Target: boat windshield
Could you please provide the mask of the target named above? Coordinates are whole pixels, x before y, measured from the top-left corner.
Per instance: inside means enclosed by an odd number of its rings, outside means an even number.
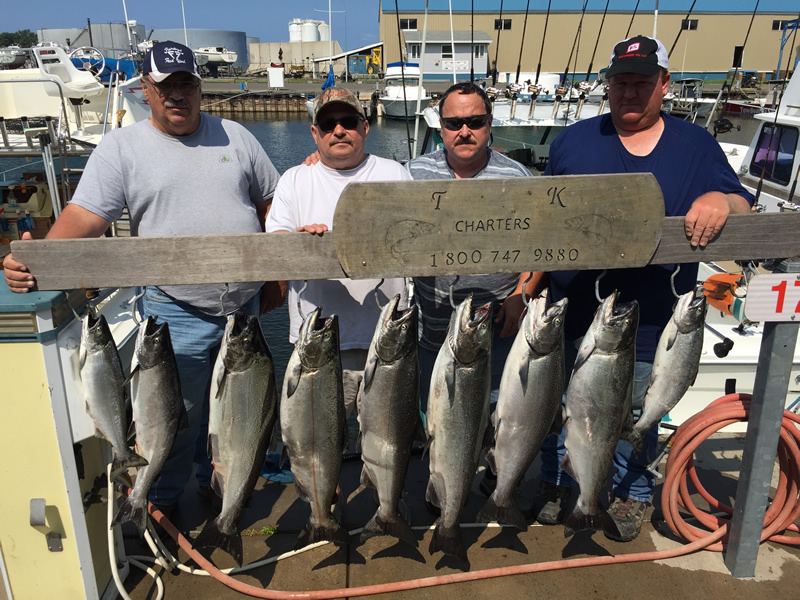
[[[757,178],[764,174],[764,179],[783,185],[787,185],[791,179],[793,162],[798,143],[798,129],[794,127],[779,125],[774,126],[765,124],[762,129],[750,167],[750,173]]]
[[[386,79],[386,87],[403,87],[403,79],[398,78],[396,79]],[[417,86],[419,83],[419,78],[406,76],[405,81],[406,86]]]

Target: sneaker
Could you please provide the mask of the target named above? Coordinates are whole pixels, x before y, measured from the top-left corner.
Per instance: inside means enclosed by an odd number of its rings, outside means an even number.
[[[571,495],[571,488],[567,486],[561,486],[554,483],[542,480],[539,484],[534,502],[534,510],[535,518],[539,523],[553,525],[562,523],[566,515],[566,506]]]
[[[480,491],[488,497],[492,495],[496,487],[497,482],[497,478],[489,468],[484,470],[484,475],[479,485]],[[518,486],[514,492],[514,497],[517,507],[524,516],[529,517],[533,510],[533,506],[529,500],[525,497]]]
[[[606,537],[615,541],[626,542],[634,540],[640,532],[646,511],[650,504],[649,502],[643,502],[627,498],[616,497],[607,511],[614,521],[619,531],[619,536],[609,532],[605,532]]]

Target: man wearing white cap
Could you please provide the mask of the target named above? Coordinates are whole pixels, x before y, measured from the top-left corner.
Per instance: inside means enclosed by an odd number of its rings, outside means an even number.
[[[108,133],[91,155],[74,196],[48,234],[48,238],[100,237],[128,206],[133,236],[260,233],[280,176],[257,140],[239,124],[201,113],[201,80],[192,49],[168,40],[154,45],[145,56],[141,84],[152,113],[149,119]],[[147,286],[143,300],[143,312],[168,322],[179,371],[189,427],[180,431],[159,479],[150,487],[149,500],[167,513],[172,513],[197,461],[197,477],[200,493],[210,497],[211,464],[207,456],[204,426],[208,409],[208,392],[212,369],[224,330],[227,314],[244,307],[250,314],[257,314],[263,289],[262,310],[270,310],[283,302],[277,283],[255,282],[215,285]],[[4,262],[6,282],[13,291],[26,292],[35,285],[34,275],[9,255]]]
[[[742,186],[715,139],[700,127],[661,112],[662,101],[669,87],[668,54],[659,40],[639,35],[615,44],[608,70],[610,113],[575,124],[563,130],[552,144],[545,175],[556,175],[651,172],[662,188],[666,216],[685,216],[685,231],[689,245],[703,247],[720,231],[730,213],[747,213],[754,199]],[[677,265],[658,265],[635,269],[614,269],[599,280],[601,298],[618,289],[621,301],[638,300],[640,312],[632,400],[634,419],[638,419],[649,383],[655,352],[661,332],[671,317],[674,299],[669,280]],[[655,457],[657,425],[647,433],[641,452],[636,453],[626,440],[618,443],[613,460],[613,501],[606,515],[569,515],[571,529],[602,527],[607,537],[620,541],[630,541],[638,535],[655,486],[655,478],[646,467]],[[549,273],[549,286],[553,302],[569,296],[569,318],[564,322],[567,341],[567,373],[571,372],[580,338],[587,332],[596,308],[595,285],[599,271],[561,271]],[[564,454],[564,431],[556,442],[552,437],[542,445],[542,477],[535,503],[536,520],[552,525],[566,519],[572,478],[559,467]],[[692,290],[697,276],[697,263],[683,264],[674,281],[678,294]],[[545,273],[536,275],[543,281]]]

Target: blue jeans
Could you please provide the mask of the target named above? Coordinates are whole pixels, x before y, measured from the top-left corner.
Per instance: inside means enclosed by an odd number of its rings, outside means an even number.
[[[641,453],[635,454],[631,444],[623,439],[618,442],[613,459],[613,495],[650,503],[655,486],[655,476],[647,470],[648,463],[654,459],[658,438],[658,423],[649,430],[644,438]],[[574,481],[567,473],[561,470],[560,466],[566,451],[564,444],[566,432],[563,427],[559,436],[548,436],[542,445],[540,452],[542,461],[541,480],[564,486],[571,486]],[[635,365],[632,403],[634,422],[641,416],[642,404],[649,384],[650,376],[653,366],[652,362],[637,361]],[[577,350],[572,342],[567,341],[566,350],[566,371],[568,379],[577,356]],[[566,402],[566,393],[561,401]]]
[[[491,367],[491,401],[492,407],[497,403],[499,387],[505,363],[516,336],[501,338],[499,334],[502,327],[495,327],[492,346]],[[431,378],[434,365],[438,352],[419,347],[420,369],[420,400],[422,414],[426,414]]]
[[[162,506],[170,505],[177,501],[190,477],[195,463],[197,463],[196,477],[199,485],[209,485],[213,469],[207,450],[207,438],[211,376],[223,336],[227,319],[223,316],[211,316],[185,303],[174,300],[156,287],[147,287],[141,306],[141,311],[144,316],[158,317],[158,322],[167,322],[180,376],[181,387],[188,418],[188,426],[178,432],[173,447],[159,477],[152,485],[148,495],[150,502]],[[259,314],[259,294],[256,294],[243,308],[250,314]]]

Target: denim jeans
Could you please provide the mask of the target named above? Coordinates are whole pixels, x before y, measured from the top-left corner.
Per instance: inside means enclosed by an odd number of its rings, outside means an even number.
[[[647,469],[649,462],[655,458],[655,452],[658,440],[658,423],[646,433],[641,450],[638,454],[634,453],[632,445],[624,440],[618,441],[613,460],[613,495],[645,502],[651,502],[656,479]],[[566,451],[564,444],[566,432],[563,427],[559,436],[549,436],[543,443],[540,451],[542,460],[541,479],[562,486],[571,486],[574,481],[567,473],[561,470],[560,466]],[[641,416],[642,403],[649,385],[650,375],[653,366],[651,362],[637,361],[635,365],[632,403],[634,422]],[[577,356],[577,350],[572,342],[566,341],[566,371],[568,379]],[[562,402],[567,402],[565,393]]]
[[[499,334],[502,327],[495,327],[492,346],[491,367],[491,402],[492,406],[496,405],[501,378],[505,363],[516,336],[510,336],[502,339]],[[434,365],[438,352],[419,347],[420,369],[420,398],[421,414],[426,414],[431,379]]]
[[[207,438],[211,376],[225,329],[226,317],[208,315],[185,303],[174,300],[156,287],[147,287],[141,306],[141,311],[145,318],[149,316],[158,317],[158,322],[167,322],[178,367],[184,403],[188,417],[188,427],[178,432],[172,449],[159,477],[151,486],[148,496],[149,501],[163,507],[177,502],[192,473],[194,462],[198,465],[195,475],[199,485],[209,485],[213,468],[207,450]],[[259,314],[259,294],[256,294],[244,307],[248,314]]]

